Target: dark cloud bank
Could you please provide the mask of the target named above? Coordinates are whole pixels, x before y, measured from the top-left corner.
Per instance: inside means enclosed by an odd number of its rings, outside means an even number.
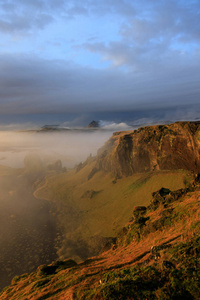
[[[73,121],[78,124],[85,124],[92,118],[104,119],[116,121],[133,121],[144,118],[162,118],[172,120],[193,118],[199,118],[200,86],[200,55],[199,22],[200,6],[199,1],[161,1],[157,3],[153,1],[112,1],[73,1],[20,1],[20,5],[13,1],[0,1],[1,14],[0,19],[0,32],[5,35],[15,36],[17,33],[22,39],[26,36],[39,33],[50,25],[61,19],[67,22],[71,19],[78,19],[80,15],[86,18],[102,18],[106,16],[121,18],[118,41],[111,37],[109,43],[97,38],[93,42],[89,39],[83,43],[74,42],[74,46],[91,54],[98,54],[103,61],[109,62],[110,66],[106,68],[99,68],[92,66],[79,65],[74,62],[57,58],[48,60],[37,55],[29,55],[21,53],[0,54],[0,107],[1,123],[7,123],[32,122],[36,121],[41,123]]]
[[[0,59],[0,108],[1,120],[7,119],[11,122],[9,115],[13,115],[13,121],[27,120],[30,115],[30,121],[39,120],[43,118],[42,113],[47,121],[59,121],[59,113],[60,115],[60,122],[72,120],[80,115],[82,116],[87,115],[110,120],[120,118],[129,120],[131,117],[134,120],[141,117],[146,117],[150,113],[155,116],[156,112],[160,115],[166,116],[170,119],[167,115],[170,110],[174,113],[181,113],[183,117],[196,112],[198,119],[200,89],[199,84],[199,66],[193,66],[180,70],[175,67],[165,72],[151,73],[143,74],[142,79],[140,74],[129,73],[118,70],[110,69],[102,71],[82,67],[60,61],[50,61],[23,56],[17,57],[5,56]]]

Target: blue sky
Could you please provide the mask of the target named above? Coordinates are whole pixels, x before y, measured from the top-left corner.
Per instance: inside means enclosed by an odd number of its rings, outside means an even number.
[[[64,113],[79,114],[106,111],[128,111],[154,109],[163,109],[186,106],[195,111],[200,102],[200,1],[166,0],[84,0],[0,0],[0,115],[4,116],[14,114],[18,115]]]

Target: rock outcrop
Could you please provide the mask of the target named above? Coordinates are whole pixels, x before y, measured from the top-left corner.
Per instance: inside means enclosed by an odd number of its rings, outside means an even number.
[[[94,121],[94,120],[86,127],[89,128],[98,128],[99,126],[99,122],[98,121]]]
[[[175,122],[177,123],[166,125],[160,125],[141,128],[134,131],[118,132],[113,134],[113,135],[108,141],[98,152],[96,165],[95,169],[111,172],[117,178],[129,176],[135,173],[146,172],[157,170],[167,170],[182,169],[191,170],[198,173],[200,169],[200,122]]]
[[[111,299],[191,299],[195,300],[200,299],[200,290],[199,286],[200,278],[199,266],[200,262],[200,235],[199,214],[200,202],[199,182],[200,174],[196,174],[195,180],[191,183],[191,187],[195,193],[185,191],[185,195],[178,200],[173,201],[167,210],[160,205],[156,208],[158,212],[154,213],[146,206],[136,206],[133,211],[133,220],[126,224],[115,238],[102,238],[96,235],[90,239],[90,249],[100,242],[105,245],[104,252],[78,263],[71,259],[55,261],[48,265],[40,265],[35,272],[14,277],[10,286],[4,288],[0,295],[0,300],[17,299],[47,299],[51,300],[64,299],[82,300],[87,299],[98,299],[102,300]],[[154,196],[159,194],[165,201],[168,191],[164,188],[154,193]],[[80,240],[77,247],[84,241]]]

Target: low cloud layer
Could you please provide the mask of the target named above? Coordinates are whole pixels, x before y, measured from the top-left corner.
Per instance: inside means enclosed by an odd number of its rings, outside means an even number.
[[[24,167],[25,156],[38,156],[43,160],[46,165],[53,163],[58,160],[61,160],[63,166],[70,168],[81,162],[83,162],[91,155],[96,155],[98,150],[109,138],[112,134],[112,128],[107,128],[111,130],[97,131],[79,132],[75,131],[35,133],[29,132],[14,132],[12,131],[0,132],[1,145],[0,146],[0,165],[16,168],[20,168]]]
[[[58,113],[64,112],[68,113],[110,110],[147,109],[145,108],[164,108],[175,105],[191,103],[192,104],[198,103],[200,91],[199,82],[199,65],[194,65],[188,67],[176,68],[165,70],[165,73],[161,72],[150,72],[139,74],[123,72],[118,69],[96,70],[91,68],[77,67],[76,65],[59,61],[49,61],[37,58],[32,58],[24,56],[13,57],[9,56],[1,56],[0,63],[0,114],[7,114],[14,112],[18,114],[37,113]]]

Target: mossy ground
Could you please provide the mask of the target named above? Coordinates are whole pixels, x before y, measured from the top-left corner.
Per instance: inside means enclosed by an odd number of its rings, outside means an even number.
[[[88,252],[88,246],[90,249],[95,248],[88,254],[93,255],[97,254],[96,250],[100,245],[86,246],[90,237],[97,236],[109,237],[116,236],[117,233],[132,216],[132,207],[139,205],[149,205],[152,192],[159,189],[164,186],[172,190],[184,187],[186,182],[192,180],[192,174],[188,171],[179,170],[175,171],[163,171],[137,174],[127,177],[115,180],[110,173],[105,173],[102,171],[97,172],[89,181],[88,176],[93,167],[93,163],[87,165],[77,173],[73,170],[66,173],[47,177],[43,184],[38,187],[35,193],[36,197],[52,201],[58,206],[58,219],[64,231],[64,239],[68,242],[64,242],[60,254],[62,258],[67,258],[71,256],[75,259],[80,259],[78,251],[73,257],[73,251],[70,251],[68,240],[74,240],[79,249],[83,243],[86,250],[82,249],[82,255],[81,259],[85,259]]]
[[[36,273],[28,274],[14,278],[10,287],[4,289],[0,296],[0,299],[35,299],[117,299],[157,299],[161,300],[168,299],[200,299],[200,239],[200,197],[199,186],[194,191],[187,193],[170,203],[167,209],[163,207],[162,203],[153,211],[149,205],[146,211],[142,209],[142,216],[147,220],[143,223],[138,215],[134,212],[133,219],[126,225],[126,229],[118,236],[116,244],[110,250],[77,265],[73,261],[65,262],[56,262],[49,266],[41,266]],[[143,225],[137,228],[140,234],[139,238],[133,234],[128,243],[127,240],[130,233],[137,224]]]

